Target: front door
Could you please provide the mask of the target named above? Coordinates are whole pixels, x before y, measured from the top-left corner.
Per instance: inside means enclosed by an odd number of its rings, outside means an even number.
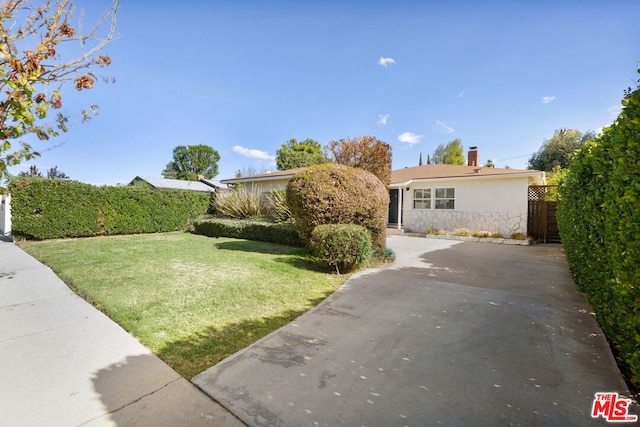
[[[388,224],[398,224],[398,199],[399,195],[398,193],[399,189],[390,189],[389,192],[390,200],[389,207]]]

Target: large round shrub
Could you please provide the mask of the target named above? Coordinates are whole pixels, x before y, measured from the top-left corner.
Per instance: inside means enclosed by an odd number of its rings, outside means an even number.
[[[330,267],[334,268],[339,272],[346,272],[358,267],[365,265],[371,260],[373,250],[370,235],[368,230],[361,226],[352,224],[324,224],[317,227],[312,231],[310,242],[310,247],[314,255]]]
[[[288,183],[286,195],[288,204],[296,223],[300,236],[305,242],[309,242],[313,228],[323,224],[354,224],[364,226],[371,234],[373,249],[382,250],[386,247],[386,218],[389,200],[387,188],[376,176],[364,170],[336,164],[323,164],[310,167],[296,174]]]

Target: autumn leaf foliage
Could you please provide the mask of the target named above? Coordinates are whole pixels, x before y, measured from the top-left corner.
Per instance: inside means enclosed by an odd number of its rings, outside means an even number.
[[[39,140],[47,140],[67,131],[70,116],[60,112],[63,105],[62,89],[65,82],[71,82],[78,91],[92,88],[99,78],[91,69],[111,65],[111,58],[100,51],[115,37],[115,28],[118,0],[112,0],[109,9],[88,32],[81,32],[77,29],[82,27],[82,11],[76,20],[74,15],[76,11],[71,0],[43,1],[37,3],[26,0],[5,0],[0,3],[0,178],[5,174],[7,168],[39,155],[26,140],[32,135]],[[95,113],[97,106],[93,105],[87,110],[82,110],[79,114],[84,122],[90,118],[90,113]],[[55,118],[50,117],[55,111]]]
[[[338,141],[331,141],[326,148],[329,157],[339,164],[363,169],[377,176],[385,185],[389,185],[391,180],[391,174],[392,152],[390,145],[371,136],[363,136],[358,138],[348,139],[342,139]]]

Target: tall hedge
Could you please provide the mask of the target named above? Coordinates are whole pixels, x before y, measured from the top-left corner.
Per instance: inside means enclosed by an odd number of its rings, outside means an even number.
[[[613,125],[605,129],[601,136],[581,148],[574,158],[569,171],[559,187],[558,221],[563,244],[573,277],[589,301],[605,334],[619,349],[632,383],[640,387],[640,91],[627,92],[623,102],[624,108]]]
[[[324,164],[310,167],[298,173],[289,181],[286,192],[287,203],[295,220],[300,236],[305,242],[309,242],[313,230],[316,226],[324,224],[354,224],[363,226],[371,232],[373,246],[375,250],[383,250],[386,246],[386,223],[389,200],[388,191],[384,184],[373,174],[364,170],[337,164]]]
[[[189,220],[205,212],[209,201],[209,194],[189,191],[161,191],[135,187],[98,187],[74,181],[37,178],[21,178],[10,182],[12,218],[12,234],[17,237],[39,240],[43,239],[123,234],[163,232],[183,229]]]

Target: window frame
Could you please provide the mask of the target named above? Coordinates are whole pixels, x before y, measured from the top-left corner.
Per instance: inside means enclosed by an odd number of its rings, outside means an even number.
[[[432,188],[413,188],[413,209],[420,210],[432,210]],[[426,203],[426,207],[417,207],[416,202],[420,202],[421,205]],[[422,197],[417,197],[417,192],[422,192]],[[425,197],[424,195],[425,191],[428,195]]]
[[[455,187],[441,187],[434,189],[434,209],[439,210],[455,210]],[[440,192],[440,197],[438,196]]]

